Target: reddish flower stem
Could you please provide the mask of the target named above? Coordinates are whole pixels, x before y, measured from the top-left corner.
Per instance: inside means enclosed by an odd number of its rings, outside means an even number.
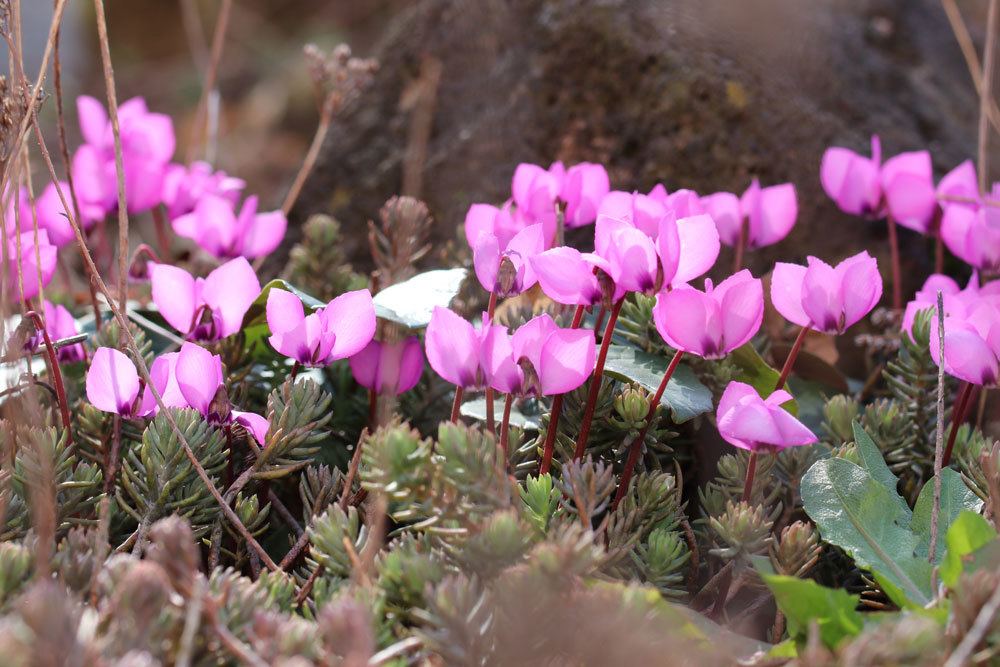
[[[942,460],[942,468],[949,465],[950,460],[960,425],[965,421],[966,414],[975,385],[967,382],[962,386],[953,408],[952,421],[949,436]]]
[[[604,366],[612,338],[615,325],[624,301],[624,297],[616,302],[612,308],[602,340],[601,346],[594,373],[591,379],[591,383],[580,431],[576,443],[574,461],[582,458],[585,450],[593,418],[594,409],[601,386]]]
[[[171,255],[170,248],[170,238],[167,232],[167,225],[164,213],[163,205],[153,206],[152,215],[156,237],[159,248],[159,254],[169,262]]]
[[[106,467],[106,476],[104,482],[104,491],[105,495],[110,494],[114,488],[115,479],[117,475],[118,461],[120,457],[121,439],[121,416],[115,413],[113,420],[112,442]]]
[[[650,400],[645,423],[631,444],[615,497],[612,506],[612,510],[616,509],[627,491],[636,465],[640,456],[644,440],[669,381],[676,369],[683,355],[682,350],[677,350],[668,366],[656,391]]]
[[[893,277],[893,310],[898,312],[902,311],[902,297],[901,270],[898,237],[895,220],[888,214],[887,219],[889,244],[890,246],[891,266]]]
[[[554,397],[550,413],[550,417],[543,448],[543,455],[539,470],[539,474],[547,474],[550,470],[553,457],[555,440],[558,432],[558,424],[564,398],[564,394],[559,394]],[[575,311],[573,319],[570,328],[575,329],[580,327],[585,310],[585,306],[579,304]]]
[[[749,503],[751,496],[755,477],[757,462],[757,454],[755,451],[751,451],[747,467],[744,488],[742,497],[742,501]]]
[[[296,360],[293,365],[288,378],[293,384],[301,367],[301,363]]]
[[[778,380],[773,391],[777,391],[783,388],[794,366],[795,361],[800,351],[806,336],[811,329],[807,324],[801,328],[785,361]]]
[[[373,433],[377,426],[376,422],[377,414],[378,394],[373,390],[369,390],[369,406],[368,423],[370,429]]]
[[[943,213],[941,207],[937,206],[935,212],[933,222],[935,248],[934,271],[937,274],[942,274],[944,269],[944,253],[942,232],[941,225]]]
[[[502,419],[500,439],[500,446],[503,456],[504,466],[506,467],[508,456],[509,432],[509,424],[510,414],[512,407],[513,397],[513,393],[508,393],[505,401]]]
[[[602,304],[599,309],[595,319],[595,323],[594,328],[595,334],[600,335],[601,329],[606,312],[606,310]]]
[[[495,434],[494,392],[493,388],[489,386],[485,389],[486,416],[487,428],[491,434]],[[487,315],[491,323],[494,315],[497,301],[497,295],[495,290],[490,293]]]
[[[457,423],[459,418],[460,410],[463,394],[463,388],[460,386],[456,387],[455,396],[452,408],[450,420],[453,423]]]
[[[735,247],[732,273],[738,273],[743,267],[744,254],[749,232],[749,222],[748,218],[744,217],[741,223],[737,243]]]
[[[72,446],[73,442],[70,413],[63,379],[56,352],[49,335],[39,314],[35,310],[30,310],[24,315],[31,320],[36,328],[41,332],[53,378],[63,425],[67,435],[67,444]]]

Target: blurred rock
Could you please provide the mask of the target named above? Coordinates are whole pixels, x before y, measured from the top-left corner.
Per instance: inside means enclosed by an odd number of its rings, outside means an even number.
[[[882,253],[885,226],[843,216],[822,193],[817,175],[822,151],[832,143],[867,150],[869,134],[880,133],[886,153],[928,147],[942,172],[975,153],[978,103],[962,58],[937,0],[842,0],[820,3],[774,0],[735,3],[728,0],[422,0],[394,18],[375,54],[383,63],[373,86],[330,133],[323,155],[293,215],[299,221],[320,210],[342,219],[354,262],[366,265],[364,226],[388,197],[401,191],[413,113],[407,103],[426,57],[440,62],[441,71],[420,193],[436,218],[435,241],[453,240],[471,202],[498,202],[508,196],[511,173],[518,162],[599,160],[608,164],[614,186],[646,190],[661,180],[670,190],[687,186],[703,193],[744,189],[754,175],[766,183],[794,181],[800,196],[800,223],[785,243],[749,256],[755,271],[766,270],[776,258],[797,259],[813,253],[833,260],[866,246]],[[904,255],[915,286],[929,270],[931,251],[927,241],[904,232]],[[982,18],[972,15],[973,33]]]

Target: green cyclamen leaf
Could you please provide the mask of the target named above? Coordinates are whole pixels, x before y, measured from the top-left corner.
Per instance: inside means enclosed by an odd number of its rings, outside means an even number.
[[[885,486],[903,510],[909,515],[910,511],[904,499],[898,493],[898,479],[891,471],[887,465],[880,450],[873,440],[856,420],[853,424],[853,429],[857,452],[861,460],[862,467],[877,481]]]
[[[995,542],[998,533],[987,520],[974,511],[963,510],[959,512],[947,530],[945,538],[946,550],[939,571],[943,583],[950,588],[955,586],[966,567],[967,557],[981,549],[987,545]]]
[[[861,596],[851,594],[843,590],[824,587],[814,581],[774,573],[767,559],[762,557],[754,557],[753,562],[763,580],[771,591],[780,609],[787,618],[789,635],[800,640],[805,640],[811,623],[816,621],[822,642],[830,648],[836,648],[844,638],[859,635],[864,625],[863,616],[857,610]]]
[[[374,300],[376,315],[380,318],[392,321],[410,328],[422,328],[428,324],[435,307],[447,307],[459,291],[468,273],[466,268],[432,270],[421,273],[403,282],[388,287],[375,295]]]
[[[963,511],[979,512],[983,503],[967,486],[959,473],[949,467],[941,470],[941,497],[938,524],[938,545],[935,562],[940,563],[943,553],[944,538],[952,524]],[[926,482],[921,490],[914,507],[911,529],[920,537],[917,554],[926,557],[929,552],[931,533],[931,523],[935,483],[933,478]]]
[[[658,388],[669,362],[667,358],[655,355],[628,346],[610,345],[605,366],[605,373],[617,379],[637,383],[648,391],[653,392]],[[661,404],[670,409],[673,421],[678,424],[685,422],[713,409],[712,395],[710,390],[700,382],[692,370],[686,366],[679,365],[671,378],[661,399]]]
[[[902,509],[892,493],[862,468],[846,460],[831,458],[816,462],[802,478],[801,494],[805,511],[817,525],[824,540],[846,550],[860,567],[869,569],[898,589],[894,601],[901,605],[922,607],[931,600],[931,566],[925,558],[918,558],[916,554],[920,538],[909,529],[910,514]]]

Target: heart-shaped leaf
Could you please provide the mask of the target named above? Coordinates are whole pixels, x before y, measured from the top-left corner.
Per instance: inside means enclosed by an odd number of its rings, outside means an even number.
[[[637,383],[651,393],[657,390],[669,363],[667,359],[628,346],[610,345],[608,352],[604,372],[619,380]],[[661,399],[661,404],[670,409],[673,421],[678,424],[682,423],[713,409],[712,392],[700,382],[692,370],[684,365],[679,365],[672,376]]]

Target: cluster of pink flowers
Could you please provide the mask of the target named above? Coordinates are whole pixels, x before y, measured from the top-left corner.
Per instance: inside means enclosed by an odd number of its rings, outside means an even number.
[[[250,196],[237,208],[245,183],[199,161],[188,166],[172,163],[176,145],[173,123],[167,115],[149,111],[143,98],[133,98],[121,104],[118,110],[127,213],[164,212],[177,235],[192,240],[206,252],[222,259],[263,257],[277,248],[284,236],[288,222],[281,211],[259,213],[257,197]],[[58,249],[76,238],[63,201],[76,208],[77,220],[82,232],[89,233],[118,208],[115,144],[112,126],[104,105],[93,97],[81,96],[76,103],[83,142],[72,156],[72,193],[67,182],[49,183],[33,202],[25,186],[3,194],[10,291],[17,300],[32,300],[51,281],[55,273]]]

